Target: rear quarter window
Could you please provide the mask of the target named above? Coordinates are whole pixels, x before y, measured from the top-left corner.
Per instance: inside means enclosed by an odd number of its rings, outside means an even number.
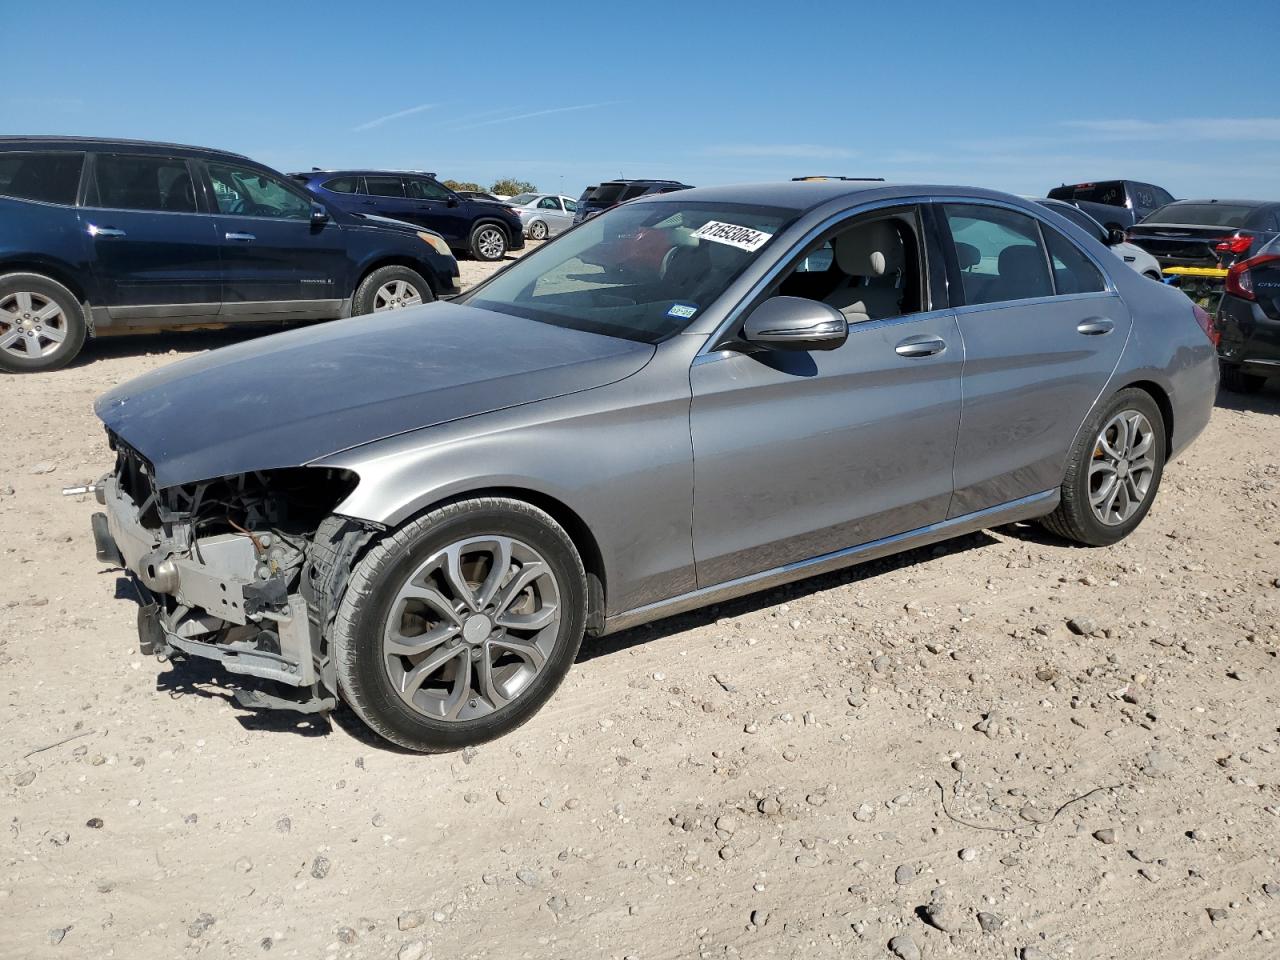
[[[47,151],[0,153],[0,195],[20,199],[67,205],[75,204],[84,161],[84,153]]]

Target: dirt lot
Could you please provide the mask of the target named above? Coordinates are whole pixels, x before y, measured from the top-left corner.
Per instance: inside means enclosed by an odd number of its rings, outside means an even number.
[[[589,646],[551,706],[512,737],[463,754],[422,758],[389,750],[340,711],[330,723],[234,709],[227,676],[139,656],[127,586],[94,561],[87,520],[95,504],[59,496],[62,485],[98,478],[110,463],[90,401],[120,380],[247,334],[205,333],[97,342],[67,371],[0,380],[5,474],[0,479],[0,788],[6,828],[0,846],[0,957],[465,958],[885,957],[932,958],[1280,957],[1280,764],[1277,705],[1280,598],[1280,392],[1223,401],[1204,437],[1168,471],[1155,511],[1131,540],[1106,550],[1071,549],[1030,528],[1002,529],[627,633]]]

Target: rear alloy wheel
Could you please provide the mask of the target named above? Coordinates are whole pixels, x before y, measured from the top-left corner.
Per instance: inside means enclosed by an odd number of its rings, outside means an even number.
[[[548,225],[543,221],[540,220],[535,222],[530,226],[529,233],[530,238],[534,240],[545,240],[549,232]]]
[[[1220,386],[1230,392],[1242,394],[1254,394],[1260,391],[1265,386],[1266,378],[1258,375],[1244,373],[1240,366],[1236,364],[1220,363]]]
[[[451,503],[406,526],[375,547],[356,567],[333,628],[343,698],[375,732],[404,747],[425,753],[456,749],[506,734],[527,720],[549,699],[576,657],[585,624],[585,573],[571,539],[549,515],[523,502],[502,498],[484,498]]]
[[[1133,531],[1149,511],[1159,486],[1167,453],[1164,418],[1151,395],[1138,388],[1126,388],[1100,409],[1083,429],[1070,456],[1057,511],[1042,520],[1043,526],[1060,536],[1086,545],[1099,546],[1115,543]]]
[[[373,271],[360,283],[353,300],[353,315],[361,315],[419,306],[435,299],[428,284],[417,272],[403,266],[388,266]]]
[[[500,260],[505,256],[507,249],[507,237],[501,228],[493,224],[481,224],[472,232],[470,248],[474,257],[479,260],[489,262]]]
[[[82,306],[71,292],[54,280],[35,274],[11,274],[0,277],[0,369],[12,372],[35,372],[59,369],[75,357],[81,349],[87,333]]]

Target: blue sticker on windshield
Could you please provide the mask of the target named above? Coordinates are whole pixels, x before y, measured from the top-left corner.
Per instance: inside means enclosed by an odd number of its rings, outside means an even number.
[[[681,319],[687,319],[691,318],[697,313],[699,308],[696,305],[676,303],[666,312],[669,317]]]

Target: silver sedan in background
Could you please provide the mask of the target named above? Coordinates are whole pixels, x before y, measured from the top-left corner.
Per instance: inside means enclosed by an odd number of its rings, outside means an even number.
[[[577,207],[576,201],[568,196],[549,194],[525,193],[506,200],[506,205],[514,208],[521,218],[526,237],[536,240],[543,240],[556,235],[571,227]]]
[[[142,648],[165,657],[215,659],[232,672],[275,680],[281,695],[249,694],[248,705],[324,711],[341,699],[378,734],[413,751],[457,749],[511,732],[549,700],[573,664],[583,639],[988,527],[1035,519],[1063,540],[1103,547],[1134,531],[1156,498],[1164,468],[1208,423],[1218,382],[1215,327],[1185,295],[1131,271],[1091,234],[1036,203],[976,188],[837,182],[797,182],[695,189],[646,197],[617,206],[515,262],[456,299],[257,339],[166,366],[112,390],[96,403],[118,457],[93,524],[100,559],[127,568],[140,590]]]

